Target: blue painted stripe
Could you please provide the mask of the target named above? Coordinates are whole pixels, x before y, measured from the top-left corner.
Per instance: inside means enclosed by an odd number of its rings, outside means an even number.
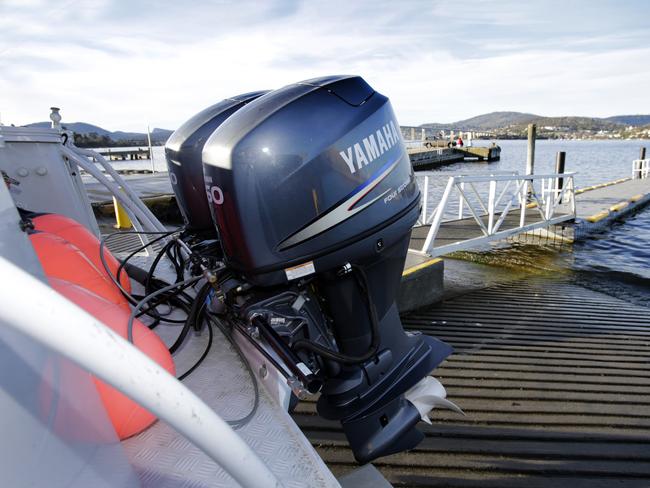
[[[377,177],[392,165],[396,161],[390,161],[390,160],[386,163],[374,173],[365,181],[351,191],[348,195],[344,197],[341,201],[346,201],[350,199],[357,194],[361,192],[371,184],[372,184]]]

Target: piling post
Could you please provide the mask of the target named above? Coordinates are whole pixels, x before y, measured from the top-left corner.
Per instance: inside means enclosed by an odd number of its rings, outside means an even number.
[[[556,157],[555,174],[564,174],[565,170],[565,161],[566,153],[562,151],[556,153]],[[563,186],[563,177],[558,177],[556,181],[556,195],[559,195],[562,190]],[[561,203],[561,200],[557,203]]]
[[[640,150],[640,158],[638,158],[642,160],[646,159],[646,147],[641,147]]]
[[[527,156],[526,171],[526,175],[530,175],[534,174],[534,162],[535,150],[536,128],[536,124],[528,124],[528,137]]]
[[[528,124],[528,135],[527,154],[526,169],[525,174],[530,175],[534,174],[534,156],[535,150],[536,128],[536,124]],[[527,200],[530,200],[530,197],[533,192],[533,187],[534,183],[532,179],[527,182],[528,191],[527,192]]]
[[[426,139],[426,130],[423,128],[422,127],[421,133],[421,137],[422,141],[425,141]]]

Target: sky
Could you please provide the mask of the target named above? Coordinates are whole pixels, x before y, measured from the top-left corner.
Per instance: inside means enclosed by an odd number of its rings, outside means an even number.
[[[0,0],[0,122],[19,125],[48,119],[50,105],[60,107],[64,122],[84,121],[112,130],[145,131],[147,126],[174,129],[195,113],[222,99],[253,90],[277,88],[301,80],[332,74],[359,74],[375,89],[390,98],[401,125],[454,121],[493,111],[519,111],[551,116],[572,115],[597,116],[650,113],[650,0],[569,0],[353,1],[103,0]]]

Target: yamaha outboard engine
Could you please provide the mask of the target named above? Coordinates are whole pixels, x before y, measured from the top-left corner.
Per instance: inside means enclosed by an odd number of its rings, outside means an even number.
[[[305,81],[270,92],[239,109],[216,128],[203,147],[203,171],[212,213],[224,253],[227,272],[219,273],[219,312],[253,340],[264,344],[279,356],[295,392],[320,392],[318,411],[321,416],[341,422],[357,460],[361,462],[415,447],[424,436],[414,426],[435,404],[444,405],[444,388],[428,374],[452,351],[448,345],[433,338],[403,331],[395,301],[413,226],[420,212],[420,195],[390,102],[358,76],[336,76]]]
[[[226,119],[246,104],[262,95],[268,91],[260,91],[243,94],[226,99],[201,111],[186,122],[171,135],[165,146],[165,151],[169,176],[179,207],[187,228],[192,231],[205,231],[214,233],[215,229],[210,214],[210,210],[208,202],[209,197],[205,190],[202,160],[202,150],[207,139]]]

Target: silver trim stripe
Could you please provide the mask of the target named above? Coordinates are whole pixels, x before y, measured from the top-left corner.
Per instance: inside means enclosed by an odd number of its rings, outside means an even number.
[[[319,219],[286,239],[279,246],[279,250],[283,250],[315,236],[345,221],[371,205],[388,193],[392,189],[388,189],[366,203],[355,208],[351,208],[359,199],[358,193],[352,196]],[[380,174],[366,187],[361,190],[367,194],[378,184],[396,168],[401,158],[388,167],[385,171]]]

